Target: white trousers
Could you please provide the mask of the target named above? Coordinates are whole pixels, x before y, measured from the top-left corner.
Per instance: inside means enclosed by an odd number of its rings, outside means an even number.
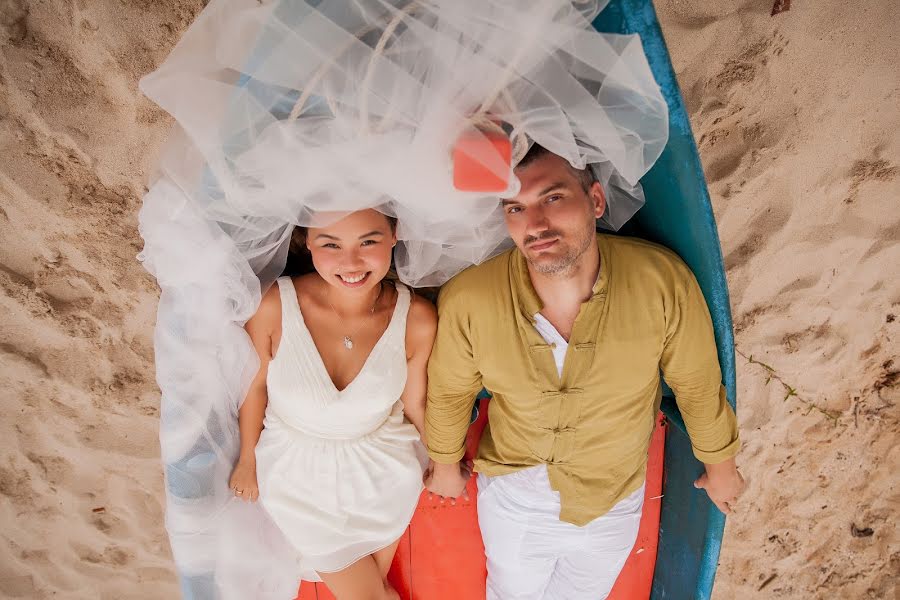
[[[602,600],[608,595],[637,538],[644,495],[644,486],[616,504],[610,512],[581,527],[561,521],[559,493],[550,487],[546,465],[541,465],[507,475],[492,477],[478,474],[478,517],[487,556],[487,600]]]

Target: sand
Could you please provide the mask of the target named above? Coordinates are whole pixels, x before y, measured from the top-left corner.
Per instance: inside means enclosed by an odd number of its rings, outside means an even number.
[[[714,597],[718,600],[764,598],[896,598],[900,565],[900,538],[894,524],[898,507],[900,336],[900,110],[899,5],[894,1],[794,3],[790,10],[771,17],[772,0],[665,0],[657,5],[709,179],[730,284],[738,353],[739,420],[745,444],[739,459],[750,485],[737,514],[728,521]],[[0,596],[14,598],[172,598],[179,594],[163,527],[162,483],[157,436],[159,397],[153,375],[152,330],[158,289],[134,258],[141,246],[135,216],[170,119],[137,93],[137,79],[160,62],[201,8],[203,1],[5,0],[0,6],[0,353]]]
[[[900,40],[888,23],[900,23],[900,4],[883,0],[851,8],[839,2],[796,3],[791,11],[770,17],[771,2],[732,2],[711,3],[700,1],[663,3],[660,14],[701,152],[719,226],[732,301],[738,356],[739,421],[745,444],[739,461],[751,482],[737,516],[728,520],[714,598],[895,598],[900,567],[900,542],[894,522],[900,506],[897,387],[900,370],[900,134],[900,78],[897,74]]]

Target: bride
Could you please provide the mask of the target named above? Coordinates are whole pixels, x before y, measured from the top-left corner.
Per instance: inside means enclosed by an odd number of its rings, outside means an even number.
[[[330,226],[303,228],[304,238],[316,272],[295,278],[281,277],[263,297],[259,309],[245,326],[260,359],[260,368],[239,411],[240,454],[229,483],[236,497],[260,503],[295,550],[303,570],[314,570],[338,598],[400,598],[385,580],[400,538],[409,523],[423,487],[420,437],[423,431],[427,366],[438,320],[433,305],[401,284],[392,285],[385,280],[396,241],[396,221],[373,209],[354,212]]]

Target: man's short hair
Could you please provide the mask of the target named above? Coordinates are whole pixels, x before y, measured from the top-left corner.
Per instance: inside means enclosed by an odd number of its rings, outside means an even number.
[[[515,168],[524,168],[538,159],[547,156],[558,156],[537,143],[533,143],[531,147]],[[591,187],[595,181],[594,175],[589,166],[582,169],[575,169],[571,164],[566,161],[567,166],[575,175],[581,184],[585,192],[589,192]]]

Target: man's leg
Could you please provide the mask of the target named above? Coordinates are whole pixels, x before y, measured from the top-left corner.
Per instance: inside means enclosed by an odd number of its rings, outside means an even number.
[[[529,501],[529,496],[522,486],[527,486],[527,475],[514,474],[495,477],[478,476],[478,516],[487,558],[487,600],[539,600],[543,598],[555,566],[558,554],[540,534],[540,523],[546,518]],[[558,520],[558,514],[552,518]]]
[[[602,600],[607,597],[633,548],[639,529],[644,493],[643,485],[639,490],[622,500],[609,512],[583,527],[583,535],[558,561],[546,593],[543,600]]]

